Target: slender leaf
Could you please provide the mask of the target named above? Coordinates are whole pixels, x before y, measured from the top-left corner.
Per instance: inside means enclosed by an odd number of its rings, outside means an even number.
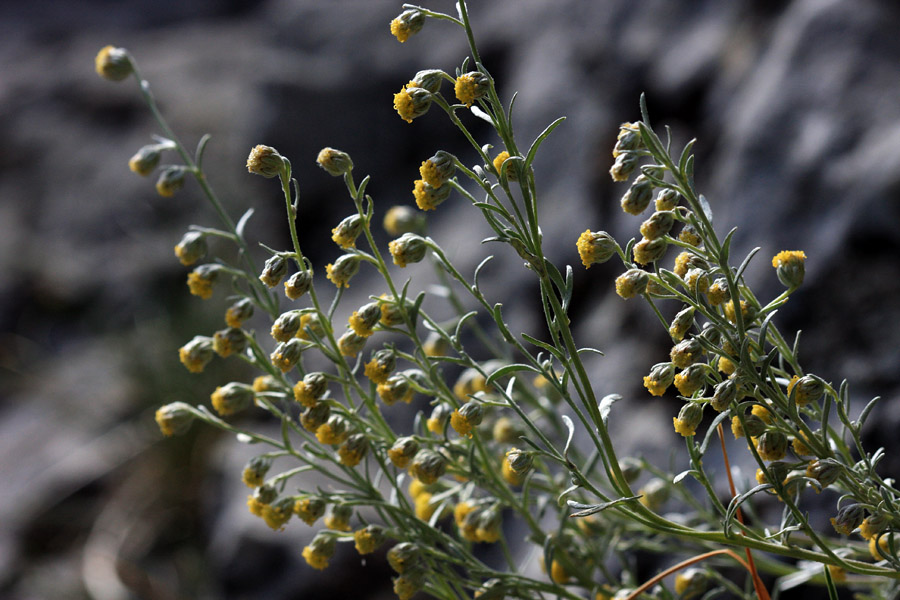
[[[575,429],[574,424],[571,419],[571,418],[566,415],[561,415],[561,418],[568,431],[567,438],[564,448],[563,455],[568,462],[568,454],[572,441],[574,437]]]
[[[554,121],[540,134],[538,136],[532,144],[525,158],[525,168],[527,169],[531,164],[539,147],[552,131],[566,119],[566,117],[559,117]]]
[[[678,167],[679,171],[683,173],[685,171],[686,165],[688,160],[691,155],[691,151],[693,147],[697,140],[694,138],[687,143],[682,152],[679,162]]]
[[[205,150],[211,138],[210,134],[204,134],[199,141],[195,154],[195,163],[198,169],[202,169],[202,164]]]
[[[757,247],[750,251],[741,264],[737,270],[735,276],[736,279],[740,279],[752,259],[755,255],[761,248]]]
[[[513,364],[504,366],[496,370],[489,375],[486,380],[486,384],[490,385],[491,384],[498,379],[512,373],[525,370],[534,373],[540,373],[540,371],[532,366],[520,363]]]
[[[631,497],[622,498],[601,504],[587,505],[570,500],[566,503],[572,508],[579,509],[578,512],[568,515],[572,518],[586,517],[623,503],[637,500],[642,496],[635,496]]]
[[[242,215],[236,226],[236,232],[239,237],[244,238],[244,230],[248,221],[254,213],[254,209],[250,208]]]
[[[872,410],[875,406],[881,399],[881,397],[875,397],[865,406],[860,415],[856,423],[857,427],[861,429],[864,425],[868,417]]]
[[[724,531],[727,536],[729,534],[731,523],[737,510],[741,504],[752,496],[762,491],[774,488],[772,484],[760,484],[744,493],[734,497],[729,504],[726,513],[724,520]]]
[[[610,394],[601,399],[598,405],[599,410],[602,422],[606,425],[611,408],[614,403],[622,399],[622,397],[618,394]]]

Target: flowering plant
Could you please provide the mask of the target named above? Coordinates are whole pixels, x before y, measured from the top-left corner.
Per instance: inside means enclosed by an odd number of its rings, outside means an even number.
[[[866,452],[859,436],[874,401],[852,419],[848,388],[802,370],[796,340],[790,344],[773,321],[777,310],[804,281],[804,252],[781,251],[771,261],[784,292],[769,301],[759,300],[742,277],[755,251],[734,267],[731,258],[732,231],[722,238],[715,231],[710,203],[694,189],[692,140],[679,153],[653,129],[642,97],[640,121],[622,124],[613,151],[612,180],[631,183],[620,201],[624,212],[637,216],[656,208],[638,228],[642,239],[621,245],[609,233],[587,229],[574,242],[584,267],[616,259],[623,265],[614,290],[624,299],[642,297],[673,340],[670,356],[649,368],[643,384],[653,397],[674,389],[683,406],[673,418],[673,439],[684,439],[689,467],[676,474],[642,459],[619,456],[608,427],[618,395],[597,398],[582,355],[599,350],[577,344],[568,313],[574,290],[575,269],[556,267],[543,252],[537,187],[532,164],[542,143],[564,119],[553,121],[527,148],[518,144],[511,123],[512,104],[502,104],[493,79],[480,58],[464,0],[458,0],[456,17],[408,4],[389,29],[403,43],[433,19],[462,28],[471,52],[453,75],[435,69],[421,70],[394,95],[394,109],[409,124],[437,106],[471,144],[473,155],[464,159],[440,150],[422,163],[412,194],[419,210],[397,205],[384,212],[384,227],[393,238],[384,252],[371,233],[379,205],[366,191],[370,178],[356,179],[352,157],[329,147],[316,160],[328,174],[342,179],[355,210],[331,230],[341,255],[322,270],[304,255],[296,224],[298,188],[288,159],[269,146],[257,145],[247,160],[248,171],[279,182],[292,245],[284,251],[261,245],[269,257],[259,269],[243,230],[252,210],[235,222],[226,212],[203,173],[204,138],[193,156],[168,127],[130,53],[108,46],[97,55],[97,72],[109,80],[135,79],[163,134],[128,162],[140,176],[156,171],[164,152],[176,152],[181,164],[162,166],[156,188],[163,197],[175,194],[188,176],[195,178],[221,223],[220,228],[192,226],[174,249],[179,261],[194,268],[187,276],[190,293],[209,300],[218,286],[232,286],[222,331],[195,336],[178,351],[185,368],[198,373],[214,358],[237,357],[261,373],[250,383],[233,381],[216,388],[209,397],[213,410],[180,402],[160,407],[156,419],[164,435],[184,433],[195,419],[235,434],[241,441],[265,447],[243,470],[250,511],[278,531],[296,516],[310,526],[323,525],[301,554],[312,569],[326,569],[338,543],[352,543],[361,555],[386,547],[396,594],[403,600],[421,590],[434,597],[597,598],[673,597],[664,578],[674,573],[674,592],[684,599],[728,593],[739,598],[769,598],[766,579],[778,575],[778,590],[802,583],[823,586],[834,599],[840,584],[867,589],[870,598],[894,598],[900,571],[894,532],[900,530],[899,491],[876,471],[884,451]],[[453,195],[471,203],[494,231],[493,241],[510,245],[536,280],[546,327],[543,337],[512,332],[498,303],[484,295],[478,277],[487,259],[467,278],[425,229],[424,211],[435,210]],[[430,259],[452,317],[440,318],[410,281],[401,284],[395,269]],[[728,465],[725,424],[758,466],[756,485],[739,490]],[[344,322],[338,316],[350,282],[362,268],[379,274],[380,288]],[[830,530],[815,527],[804,509],[809,490],[836,495]],[[280,424],[280,438],[246,428],[231,416],[252,409],[266,412]],[[646,581],[639,580],[634,557],[638,552],[683,559]],[[417,396],[427,398],[431,410],[400,430],[389,416]],[[702,459],[717,444],[724,456],[727,487],[723,492]],[[477,138],[459,117],[467,113],[490,124],[501,151]],[[238,260],[204,262],[212,236],[236,245]],[[753,507],[771,496],[783,507],[779,521],[767,522]],[[319,472],[333,483],[328,489],[310,490],[302,485],[305,472]],[[505,562],[497,566],[481,556],[477,544],[498,544]],[[747,573],[743,584],[715,568],[736,561]],[[264,313],[270,337],[252,329]],[[679,250],[671,269],[664,267],[673,247]],[[665,304],[679,309],[670,319],[664,315]]]

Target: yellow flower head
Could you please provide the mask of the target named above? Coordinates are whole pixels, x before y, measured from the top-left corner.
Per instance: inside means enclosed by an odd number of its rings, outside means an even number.
[[[802,284],[805,273],[805,267],[804,263],[806,256],[803,251],[780,251],[772,260],[772,265],[777,271],[777,275],[782,284],[791,289],[795,288]]]
[[[306,375],[303,379],[295,384],[293,388],[294,397],[297,402],[307,407],[313,407],[317,405],[319,400],[324,394],[327,388],[327,381],[322,373],[314,372]]]
[[[696,429],[702,420],[703,412],[702,405],[694,402],[689,402],[682,407],[678,416],[673,418],[674,427],[676,432],[684,437],[692,436],[696,433]]]
[[[410,473],[423,484],[428,485],[435,483],[446,471],[446,460],[443,456],[432,450],[428,449],[421,449],[415,456],[410,469]]]
[[[253,391],[257,393],[272,391],[277,391],[280,389],[280,385],[277,379],[270,375],[263,375],[255,378],[252,384]]]
[[[456,80],[455,85],[455,95],[460,102],[470,108],[474,102],[486,94],[490,87],[490,80],[486,75],[478,71],[472,71],[459,76]]]
[[[493,159],[492,163],[496,173],[500,176],[503,164],[511,157],[508,151],[502,151]],[[516,170],[511,164],[507,167],[506,176],[509,181],[518,181],[518,176]]]
[[[127,78],[133,71],[133,67],[127,51],[123,48],[119,48],[109,45],[102,48],[95,57],[95,68],[98,75],[110,81],[121,81]]]
[[[336,227],[332,229],[332,240],[343,249],[347,249],[355,246],[356,239],[362,232],[364,228],[364,222],[360,216],[358,214],[345,217]]]
[[[552,581],[558,584],[564,584],[568,582],[571,577],[563,564],[559,560],[555,559],[551,562],[551,572],[550,574]]]
[[[386,405],[390,406],[400,401],[409,404],[415,393],[407,378],[401,375],[393,375],[387,379],[384,383],[377,385],[376,390],[379,396]]]
[[[357,530],[354,534],[354,540],[357,551],[362,555],[374,552],[384,541],[384,536],[383,529],[377,525],[368,525],[367,527]]]
[[[148,176],[159,164],[161,157],[161,149],[167,149],[168,145],[158,144],[148,145],[141,148],[136,154],[131,157],[128,164],[131,171],[142,176]]]
[[[217,276],[218,268],[216,265],[201,265],[188,274],[187,284],[191,294],[199,297],[203,299],[208,299],[212,296],[213,290],[213,284]]]
[[[249,173],[256,174],[268,178],[272,178],[286,173],[288,168],[286,161],[278,151],[270,146],[262,145],[256,145],[251,151],[248,157],[246,164]]]
[[[472,431],[483,421],[483,406],[478,402],[471,400],[458,409],[453,411],[450,418],[450,424],[459,435],[465,437],[472,437]]]
[[[338,288],[345,287],[349,287],[349,280],[358,272],[360,264],[360,257],[355,254],[345,254],[340,257],[332,264],[326,265],[326,276]]]
[[[705,386],[705,365],[701,364],[694,364],[689,366],[675,376],[674,383],[679,392],[682,396],[689,397]]]
[[[614,239],[606,231],[592,232],[589,228],[581,234],[576,242],[576,246],[581,260],[586,269],[592,265],[606,262],[616,253],[617,245]]]
[[[396,363],[395,353],[389,349],[384,349],[377,352],[369,362],[365,364],[364,371],[365,376],[377,385],[385,383],[395,369]]]
[[[393,104],[395,109],[401,118],[409,123],[414,119],[427,113],[433,100],[432,94],[424,88],[416,86],[405,85],[399,92],[395,94]]]
[[[212,359],[214,355],[213,344],[213,339],[205,336],[195,336],[191,341],[179,349],[179,357],[181,362],[190,372],[197,373],[202,372],[205,367]]]
[[[409,37],[422,29],[426,16],[421,12],[415,9],[411,9],[405,11],[391,21],[390,26],[391,33],[399,42],[404,43]]]
[[[324,570],[328,565],[329,559],[334,555],[336,543],[336,539],[331,535],[326,535],[321,533],[316,535],[310,544],[303,549],[302,556],[311,567],[318,570]]]
[[[351,329],[360,337],[367,338],[373,334],[373,328],[379,321],[381,317],[381,312],[380,305],[376,302],[370,302],[353,312],[348,322]]]
[[[440,188],[448,181],[452,178],[456,170],[456,164],[453,156],[445,151],[441,150],[420,165],[420,174],[422,179],[431,186],[436,189]]]
[[[325,527],[336,531],[348,532],[351,530],[350,525],[350,521],[353,511],[351,506],[343,504],[334,504],[326,516],[323,522]]]
[[[223,416],[231,415],[246,409],[251,405],[254,395],[252,388],[248,385],[234,382],[230,382],[224,386],[219,386],[211,395],[211,403],[216,411]]]
[[[649,276],[646,271],[639,269],[630,269],[615,279],[615,286],[616,292],[622,299],[630,299],[645,292],[649,281]]]
[[[451,186],[441,186],[441,188],[434,188],[423,180],[416,180],[413,192],[416,204],[423,211],[433,210],[450,196]]]
[[[242,475],[242,482],[247,486],[251,488],[256,488],[263,485],[265,476],[271,467],[272,459],[263,455],[254,457],[249,461],[243,470]]]
[[[306,497],[296,500],[293,506],[293,510],[304,523],[311,526],[324,514],[327,505],[323,499],[316,497]]]
[[[254,311],[252,301],[248,298],[242,298],[234,303],[226,310],[225,317],[225,321],[228,326],[234,328],[240,328],[246,320],[252,317]]]
[[[281,531],[290,519],[293,513],[293,499],[289,498],[284,498],[271,504],[264,505],[262,508],[262,518],[269,527],[276,531]]]
[[[176,402],[163,406],[156,411],[155,418],[162,434],[168,437],[185,433],[189,428],[194,418],[194,414],[188,404],[180,402]]]
[[[331,415],[327,421],[316,429],[316,436],[319,442],[326,445],[336,445],[341,443],[348,437],[347,424],[343,417],[336,415]]]
[[[353,163],[351,158],[347,153],[328,147],[321,149],[317,157],[317,164],[332,176],[340,176],[349,173],[353,168]]]
[[[397,468],[406,468],[420,448],[418,443],[413,437],[401,437],[396,440],[392,446],[387,452],[388,457]]]
[[[867,540],[871,540],[880,533],[886,530],[889,524],[889,520],[881,513],[873,513],[864,519],[859,526],[859,532],[862,537]]]
[[[368,450],[368,443],[364,434],[358,433],[352,435],[345,440],[338,449],[338,453],[341,464],[351,467],[358,465]]]
[[[433,495],[427,492],[423,492],[414,497],[414,509],[417,518],[426,522],[430,520],[439,506],[439,502],[432,502]]]
[[[887,535],[883,535],[879,537],[872,537],[868,543],[868,547],[870,554],[874,560],[879,561],[885,560],[882,554],[886,555],[890,555],[889,540]]]

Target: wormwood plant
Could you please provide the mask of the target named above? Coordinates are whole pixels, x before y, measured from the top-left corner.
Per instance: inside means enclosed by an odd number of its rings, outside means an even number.
[[[242,360],[260,373],[256,380],[226,382],[210,394],[211,409],[179,402],[160,407],[155,418],[165,436],[184,433],[195,419],[237,435],[238,440],[261,449],[242,471],[250,511],[278,531],[296,517],[319,530],[301,554],[312,569],[325,569],[339,544],[351,544],[363,555],[386,549],[396,595],[405,600],[420,591],[440,599],[470,598],[770,598],[764,578],[778,591],[806,582],[834,599],[839,586],[851,586],[863,598],[895,598],[900,585],[898,489],[875,470],[885,451],[865,451],[859,437],[874,400],[853,419],[846,381],[836,386],[800,366],[797,339],[788,341],[772,320],[777,310],[804,281],[804,252],[782,251],[771,260],[784,292],[769,301],[754,295],[742,275],[756,251],[735,262],[730,253],[733,230],[719,237],[708,201],[694,189],[692,141],[678,152],[653,129],[642,100],[640,121],[622,124],[613,151],[612,179],[630,184],[620,202],[624,212],[638,216],[654,201],[656,210],[638,227],[642,239],[621,244],[604,231],[571,232],[584,267],[614,259],[624,266],[614,288],[623,299],[642,297],[673,339],[671,354],[649,368],[643,384],[656,397],[675,389],[683,405],[674,420],[673,440],[684,439],[686,470],[677,474],[641,459],[618,456],[607,424],[618,396],[597,397],[581,357],[594,349],[578,345],[568,314],[575,273],[552,264],[542,249],[538,193],[532,165],[540,145],[563,119],[553,122],[528,147],[519,145],[510,123],[514,97],[505,105],[478,53],[464,0],[458,1],[456,17],[409,5],[389,26],[400,42],[428,27],[460,26],[471,52],[454,74],[422,69],[394,95],[394,108],[409,124],[436,107],[472,145],[466,157],[439,150],[422,163],[412,194],[420,211],[435,210],[449,198],[470,203],[494,230],[493,241],[511,245],[538,283],[546,330],[533,334],[511,332],[497,300],[484,296],[478,278],[486,260],[470,275],[459,271],[437,241],[425,235],[423,214],[408,206],[382,207],[366,191],[370,178],[356,179],[350,155],[325,147],[317,164],[346,185],[349,215],[331,230],[338,257],[324,268],[305,257],[296,224],[298,189],[289,160],[267,145],[255,146],[246,162],[248,170],[281,185],[292,244],[288,249],[254,248],[243,234],[251,208],[235,224],[215,195],[202,170],[205,136],[193,156],[168,127],[128,51],[108,46],[97,55],[98,74],[115,82],[134,76],[162,134],[130,159],[131,170],[145,176],[160,168],[156,190],[171,197],[189,176],[196,180],[220,221],[219,227],[192,226],[174,249],[183,265],[196,265],[187,277],[191,293],[208,300],[216,287],[228,289],[222,330],[197,334],[178,351],[185,368],[198,373],[216,357]],[[429,303],[446,304],[454,317],[439,319],[399,268],[428,259],[443,285]],[[379,288],[344,322],[336,317],[346,289],[360,269],[378,272]],[[725,426],[758,465],[755,485],[732,481],[725,444]],[[409,428],[397,431],[384,416],[418,396],[428,399],[431,414],[418,413]],[[266,412],[280,425],[280,437],[246,429],[232,416],[250,410]],[[806,507],[814,491],[834,502],[832,529],[812,526]],[[677,564],[647,581],[637,580],[637,553]],[[238,249],[235,261],[207,260],[207,239],[223,238]],[[465,122],[476,117],[490,124],[497,137],[477,140]],[[703,466],[706,453],[725,452],[726,473],[715,474]],[[317,472],[331,480],[326,488],[304,489],[302,473]],[[376,245],[371,229],[380,219],[393,239],[385,250]],[[502,565],[484,559],[482,544],[499,545]],[[249,328],[254,312],[269,318],[269,333]],[[780,519],[767,519],[756,506],[780,505]],[[722,576],[723,566],[741,566],[747,576]],[[160,165],[163,153],[175,154],[175,164]],[[260,251],[268,253],[262,269],[253,262]]]

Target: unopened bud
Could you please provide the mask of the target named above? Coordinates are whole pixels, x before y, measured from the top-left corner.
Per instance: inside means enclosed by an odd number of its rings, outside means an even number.
[[[332,176],[340,176],[351,172],[353,168],[353,163],[349,154],[329,147],[321,149],[317,157],[317,164]]]
[[[395,466],[399,468],[406,468],[417,452],[419,448],[418,442],[412,437],[401,437],[396,440],[392,446],[387,452],[388,457]]]
[[[287,171],[287,166],[286,159],[282,156],[273,147],[262,145],[257,145],[251,151],[248,157],[246,165],[249,172],[255,174],[268,178],[284,175]]]
[[[391,21],[390,26],[391,34],[395,36],[401,43],[405,42],[409,37],[422,29],[426,19],[425,14],[420,11],[414,9],[410,9],[405,11]]]
[[[247,338],[243,330],[235,328],[228,328],[215,332],[213,339],[213,350],[220,356],[224,358],[234,354],[239,354],[243,352],[247,346]]]
[[[390,242],[388,246],[393,259],[394,264],[400,267],[405,267],[407,264],[420,262],[424,257],[428,249],[428,246],[424,238],[414,233],[406,233],[399,238]]]
[[[673,319],[669,328],[669,332],[672,338],[677,341],[681,341],[693,325],[694,319],[694,307],[686,307],[677,313]]]
[[[480,402],[474,401],[469,401],[452,413],[450,420],[451,425],[460,436],[472,437],[472,430],[482,422],[483,418],[484,410]]]
[[[394,107],[402,119],[410,123],[414,119],[427,113],[433,100],[433,94],[422,87],[418,87],[406,85],[399,92],[394,95]]]
[[[326,277],[331,281],[339,288],[344,287],[349,287],[349,280],[358,272],[360,265],[360,257],[355,254],[344,254],[337,259],[333,264],[326,265]]]
[[[757,451],[762,459],[768,461],[775,461],[783,459],[786,455],[787,447],[788,443],[785,435],[779,431],[767,430],[760,435],[757,440]]]
[[[638,164],[639,156],[635,153],[627,152],[618,155],[613,165],[610,170],[610,174],[614,182],[626,182]]]
[[[204,336],[195,336],[191,341],[179,349],[179,356],[180,360],[188,370],[194,373],[202,372],[204,368],[212,359],[214,355],[213,342],[212,338]]]
[[[635,216],[641,214],[648,206],[652,198],[653,186],[652,182],[643,175],[640,175],[631,186],[624,195],[621,201],[621,206],[624,212]]]
[[[242,298],[235,302],[226,310],[225,321],[230,327],[236,328],[240,328],[246,320],[252,317],[254,310],[252,301],[248,298]]]
[[[127,78],[133,71],[133,67],[129,56],[127,50],[109,45],[102,48],[95,57],[95,69],[99,76],[111,81],[121,81]]]
[[[227,416],[244,410],[252,404],[254,393],[251,386],[236,382],[232,382],[217,388],[211,395],[211,402],[215,410],[222,416]]]
[[[182,402],[176,402],[162,406],[156,411],[155,418],[161,432],[168,437],[179,435],[186,433],[195,417],[195,416],[190,406]]]
[[[823,488],[827,487],[836,481],[843,472],[843,468],[841,464],[835,460],[826,458],[827,459],[817,459],[810,461],[805,471],[806,476],[819,482]]]
[[[651,217],[644,221],[640,227],[640,232],[643,237],[649,240],[653,240],[659,238],[668,234],[675,222],[674,213],[670,211],[657,211],[652,214]]]
[[[421,178],[435,189],[439,188],[454,176],[456,169],[456,164],[453,156],[445,151],[439,149],[434,156],[423,162],[420,168],[420,172]]]
[[[659,191],[655,200],[655,207],[657,211],[671,211],[678,206],[680,197],[678,192],[670,188],[664,188]]]
[[[861,504],[849,504],[840,508],[836,516],[830,520],[836,532],[845,535],[850,535],[851,532],[861,525],[866,515],[866,510]]]
[[[478,99],[487,94],[490,88],[490,80],[488,76],[479,71],[472,71],[459,76],[456,80],[455,85],[455,95],[459,101],[469,107]]]
[[[665,255],[668,244],[664,238],[658,238],[653,240],[643,239],[633,246],[633,257],[635,262],[641,265],[645,265],[660,260]]]
[[[270,356],[272,363],[283,372],[286,372],[293,368],[299,360],[302,352],[305,348],[303,341],[299,339],[295,338],[278,344]]]
[[[781,251],[772,259],[772,264],[776,269],[776,273],[779,281],[789,289],[793,289],[798,287],[802,284],[805,273],[805,268],[804,263],[806,256],[803,251]]]
[[[312,283],[312,275],[310,271],[302,270],[295,273],[289,278],[284,283],[286,297],[292,300],[296,300],[303,296],[309,289]]]
[[[681,407],[678,417],[673,417],[673,422],[675,431],[684,437],[691,436],[696,433],[696,429],[702,420],[703,412],[703,405],[696,402],[689,402]]]
[[[393,237],[398,237],[405,233],[416,232],[422,232],[424,229],[425,220],[423,215],[411,207],[404,205],[398,205],[390,208],[385,215],[383,222],[383,227],[388,234]]]
[[[411,469],[413,476],[425,485],[429,485],[437,481],[446,472],[446,461],[443,456],[432,450],[428,449],[421,449],[414,457]]]
[[[435,188],[426,183],[425,181],[420,179],[415,181],[413,193],[417,206],[424,211],[433,210],[448,198],[452,190],[451,186],[441,186],[441,188]]]
[[[624,299],[628,299],[644,293],[647,287],[649,280],[649,276],[646,271],[639,269],[630,269],[618,277],[615,281],[616,293]]]
[[[588,229],[580,235],[576,243],[577,250],[584,266],[589,269],[591,265],[607,262],[616,252],[618,247],[614,239],[606,231],[593,232]]]
[[[679,368],[685,368],[698,361],[701,357],[704,351],[700,343],[697,339],[692,337],[688,339],[683,340],[674,346],[670,352],[670,358],[673,364]]]
[[[207,252],[207,245],[205,237],[201,232],[191,231],[184,234],[181,240],[174,248],[175,253],[181,263],[186,266],[194,264],[205,256]]]
[[[355,246],[356,239],[363,232],[364,224],[361,216],[357,214],[346,217],[336,227],[332,229],[332,240],[342,248],[347,249]]]
[[[338,454],[340,459],[341,464],[351,467],[356,466],[360,462],[367,452],[368,448],[368,441],[364,434],[358,433],[350,436],[342,443],[338,450]]]
[[[643,378],[643,382],[646,389],[654,396],[662,396],[670,385],[674,382],[675,370],[673,363],[658,363],[652,367],[649,374]]]
[[[355,357],[362,349],[365,345],[367,338],[359,335],[354,330],[347,330],[338,340],[338,348],[342,356],[349,357]]]
[[[158,179],[155,187],[158,194],[164,197],[172,197],[177,191],[183,187],[186,171],[185,167],[177,166],[171,166],[164,169],[161,173]]]
[[[728,409],[733,401],[737,398],[738,387],[737,382],[733,379],[726,379],[715,386],[712,398],[710,404],[715,411],[722,412]]]

